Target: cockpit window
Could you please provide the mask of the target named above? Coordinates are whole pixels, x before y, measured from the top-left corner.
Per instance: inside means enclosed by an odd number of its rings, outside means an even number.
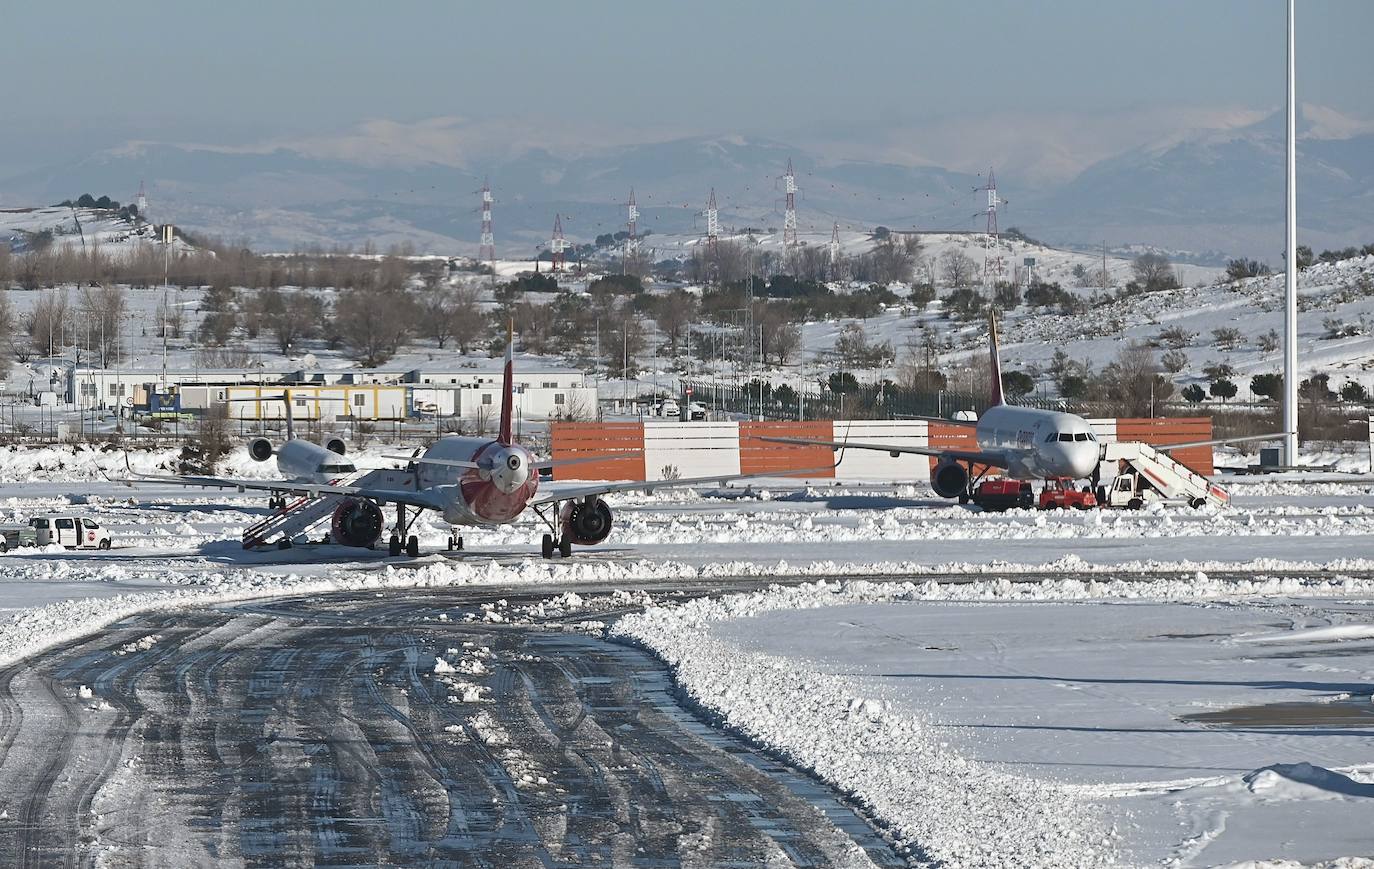
[[[1058,440],[1061,442],[1071,442],[1075,439],[1072,433],[1063,432],[1058,434]]]
[[[1045,443],[1056,442],[1058,436],[1056,432],[1052,432],[1046,437]]]
[[[1075,441],[1085,442],[1090,440],[1090,435],[1085,432],[1079,432],[1075,434]]]

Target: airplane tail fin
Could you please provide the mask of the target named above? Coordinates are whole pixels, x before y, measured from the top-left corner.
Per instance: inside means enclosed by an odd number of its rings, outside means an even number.
[[[508,342],[503,377],[503,390],[498,441],[505,446],[513,443],[512,436],[513,396],[514,387],[513,378],[513,320],[508,326]]]
[[[990,371],[991,393],[991,405],[996,406],[1005,404],[1003,390],[1000,361],[1000,356],[996,317],[995,312],[990,315]]]

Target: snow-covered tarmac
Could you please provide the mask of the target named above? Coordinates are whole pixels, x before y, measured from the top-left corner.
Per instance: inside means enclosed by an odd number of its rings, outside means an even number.
[[[656,606],[610,629],[662,656],[699,709],[846,792],[914,863],[993,865],[1215,864],[1250,859],[1319,859],[1374,854],[1361,820],[1373,809],[1371,731],[1359,717],[1275,725],[1186,718],[1189,714],[1284,702],[1317,703],[1343,712],[1369,703],[1374,584],[1374,482],[1367,478],[1238,480],[1230,509],[1202,511],[977,514],[908,487],[759,488],[702,498],[686,492],[618,496],[615,529],[607,545],[548,563],[533,555],[541,528],[533,521],[467,535],[463,557],[428,556],[417,563],[338,547],[244,554],[236,536],[263,511],[260,498],[232,493],[127,488],[98,479],[0,484],[0,524],[68,507],[94,515],[116,535],[113,552],[17,551],[0,556],[0,613],[16,617],[0,627],[0,663],[14,661],[141,611],[175,609],[262,596],[463,585],[695,584],[731,576],[884,580],[750,594],[745,599]],[[449,529],[427,520],[420,525],[421,546],[438,548]],[[1352,630],[1304,637],[1289,632],[1334,625]]]

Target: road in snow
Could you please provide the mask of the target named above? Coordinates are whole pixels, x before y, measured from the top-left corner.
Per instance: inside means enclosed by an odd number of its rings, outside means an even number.
[[[898,866],[903,863],[864,822],[815,782],[684,714],[671,698],[666,671],[644,653],[579,634],[572,623],[636,608],[644,596],[564,597],[577,603],[573,614],[558,600],[545,604],[516,588],[316,598],[144,614],[0,672],[0,861],[7,865],[200,865],[227,862],[258,864],[630,865]]]

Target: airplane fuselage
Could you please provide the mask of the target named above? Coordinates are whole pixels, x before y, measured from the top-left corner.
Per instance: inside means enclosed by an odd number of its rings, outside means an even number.
[[[1056,478],[1081,479],[1089,477],[1099,460],[1100,447],[1090,425],[1081,417],[1074,414],[1008,405],[997,405],[988,409],[977,422],[975,431],[979,449],[987,451],[999,451],[1007,455],[1009,462],[1007,472],[1012,478],[1024,480]]]
[[[342,456],[312,441],[296,438],[285,441],[274,452],[279,472],[283,480],[326,484],[354,473],[356,469],[352,462]]]

